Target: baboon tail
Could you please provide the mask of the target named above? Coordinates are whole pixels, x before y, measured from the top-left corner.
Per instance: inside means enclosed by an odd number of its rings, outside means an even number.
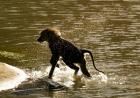
[[[96,68],[94,61],[93,56],[91,52],[92,51],[86,50],[81,49],[82,53],[84,54],[85,53],[89,53],[91,57],[93,64],[93,65],[95,69],[96,70],[102,73],[103,73],[105,72],[101,71],[100,70]]]

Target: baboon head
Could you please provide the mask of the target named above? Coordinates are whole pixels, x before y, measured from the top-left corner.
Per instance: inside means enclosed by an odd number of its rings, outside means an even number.
[[[40,35],[41,36],[37,39],[38,41],[39,42],[49,41],[47,42],[53,41],[61,37],[61,33],[56,29],[46,28],[48,29],[43,30]]]

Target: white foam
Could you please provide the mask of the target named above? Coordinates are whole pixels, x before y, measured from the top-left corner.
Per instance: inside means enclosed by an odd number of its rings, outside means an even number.
[[[4,68],[8,68],[7,69],[12,71],[16,73],[16,75],[12,77],[8,77],[10,78],[5,80],[7,81],[1,81],[0,79],[0,91],[5,90],[12,89],[16,87],[20,84],[21,84],[21,82],[25,81],[28,77],[24,71],[16,67],[9,65],[5,63],[0,63],[2,64],[6,67]]]
[[[104,83],[107,83],[108,79],[106,75],[102,73],[100,73],[92,75],[92,78],[89,78],[89,79],[83,76],[82,71],[81,73],[80,69],[77,75],[78,76],[74,76],[74,70],[73,70],[67,66],[60,66],[60,68],[55,67],[55,69],[53,75],[53,81],[60,83],[68,87],[73,87],[73,86],[78,79],[79,83],[81,81],[83,83],[85,83],[85,85],[88,84],[93,84],[93,82],[99,84],[103,84],[104,86]],[[28,71],[28,76],[33,80],[37,80],[38,78],[42,78],[46,76],[48,76],[49,72],[50,72],[51,66],[49,66],[45,68],[41,68],[43,69],[36,71],[38,70],[33,70],[29,72]]]
[[[86,81],[84,77],[84,80],[84,81],[88,82],[92,82],[92,81],[96,82],[100,83],[98,82],[103,83],[107,83],[108,79],[106,75],[100,72],[98,73],[100,74],[96,74],[92,75],[93,76],[89,79],[86,79]]]
[[[108,79],[106,75],[102,73],[100,73],[92,75],[92,78],[89,79],[82,76],[82,71],[81,73],[80,69],[76,77],[74,77],[74,70],[73,70],[70,68],[66,66],[62,66],[59,68],[55,68],[53,76],[53,80],[57,82],[62,83],[62,84],[68,86],[66,87],[71,87],[75,84],[74,80],[78,78],[78,80],[82,81],[84,83],[88,83],[88,85],[91,81],[91,83],[96,82],[100,83],[101,84],[102,83],[104,83],[102,84],[107,83]],[[51,68],[51,66],[50,66],[49,67],[48,66],[46,70],[47,74],[48,74]]]
[[[107,83],[108,79],[107,75],[103,74],[104,73],[99,72],[99,77],[101,77],[101,81]]]
[[[48,73],[42,70],[33,70],[28,72],[27,71],[28,77],[32,80],[36,80],[40,78],[42,78],[46,76],[47,76]]]
[[[70,86],[74,85],[74,77],[73,79],[74,70],[73,70],[66,66],[61,66],[61,68],[55,68],[55,70],[53,76],[53,80],[57,82],[62,83],[62,84],[67,86],[68,87],[72,87]],[[48,67],[46,70],[47,73],[49,73],[51,67]]]
[[[62,84],[68,87],[72,87],[70,86],[74,85],[74,80],[73,76],[74,74],[74,70],[73,70],[66,66],[62,66],[59,68],[56,67],[53,74],[53,79],[54,81]],[[42,78],[46,76],[48,76],[49,72],[50,72],[51,66],[46,67],[48,68],[44,68],[40,70],[32,70],[27,72],[28,76],[31,80],[36,80]],[[78,74],[80,75],[80,71]]]

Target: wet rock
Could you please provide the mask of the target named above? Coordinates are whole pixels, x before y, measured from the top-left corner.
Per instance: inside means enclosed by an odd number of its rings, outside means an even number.
[[[13,93],[16,94],[30,94],[34,92],[43,90],[50,91],[54,91],[63,90],[67,88],[67,87],[52,80],[47,78],[41,78],[43,79],[39,79],[34,81],[29,81],[20,85],[18,88],[17,87]]]
[[[49,79],[45,80],[45,78],[43,81],[45,85],[45,88],[48,90],[60,90],[66,88],[65,86],[53,81]]]
[[[18,68],[11,65],[9,65],[5,63],[0,62],[0,91],[12,89],[16,87],[20,84],[27,79],[27,75],[26,74],[23,70]]]

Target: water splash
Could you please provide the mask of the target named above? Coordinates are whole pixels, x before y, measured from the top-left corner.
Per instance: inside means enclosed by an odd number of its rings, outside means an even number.
[[[107,75],[106,75],[102,73],[100,71],[98,76],[101,78],[101,81],[107,83],[108,78]]]
[[[81,71],[78,72],[77,76],[74,76],[74,70],[73,70],[70,68],[66,66],[62,66],[59,68],[56,67],[53,74],[53,79],[54,81],[64,85],[68,87],[73,87],[74,84],[75,86],[75,81],[77,82],[78,80],[79,84],[81,82],[86,84],[90,84],[90,82],[93,83],[93,82],[97,82],[101,84],[102,83],[107,83],[108,78],[107,77],[105,74],[101,73],[93,75],[92,78],[88,79],[89,78],[84,77]],[[49,72],[50,72],[51,66],[49,66],[45,69],[46,68],[42,68],[42,70],[38,70],[37,72],[37,70],[33,70],[29,72],[28,73],[29,77],[33,80],[38,80],[36,79],[42,78],[48,76]]]
[[[74,84],[75,79],[74,74],[74,70],[73,70],[66,66],[62,66],[59,68],[56,67],[53,74],[53,81],[57,82],[64,85],[68,87],[72,87],[75,83]],[[48,76],[49,72],[50,72],[51,66],[46,67],[42,66],[44,67],[40,69],[42,70],[29,70],[27,71],[26,69],[26,73],[28,74],[29,79],[34,80],[32,81],[37,80]],[[78,76],[81,77],[82,77],[82,73],[80,72],[78,72]]]
[[[66,87],[72,87],[70,86],[74,85],[74,80],[73,75],[74,71],[69,68],[70,67],[64,66],[62,67],[61,65],[61,68],[56,68],[54,72],[53,79],[55,81],[63,84],[64,85],[68,86]],[[51,67],[48,67],[46,70],[47,73],[49,73]]]
[[[94,81],[102,83],[107,83],[108,78],[107,77],[105,74],[101,73],[93,75],[91,79],[90,77],[89,80],[86,76],[85,78],[80,70],[77,75],[78,76],[74,76],[74,70],[73,70],[70,68],[66,66],[61,66],[61,68],[56,68],[53,75],[53,80],[67,86],[68,87],[72,87],[75,83],[75,81],[77,81],[85,83],[93,82]],[[51,68],[51,66],[50,66],[46,68],[46,73],[48,74]]]
[[[48,73],[46,71],[42,70],[26,70],[26,72],[28,75],[28,79],[33,80],[34,81],[42,78],[46,76],[47,76]]]

